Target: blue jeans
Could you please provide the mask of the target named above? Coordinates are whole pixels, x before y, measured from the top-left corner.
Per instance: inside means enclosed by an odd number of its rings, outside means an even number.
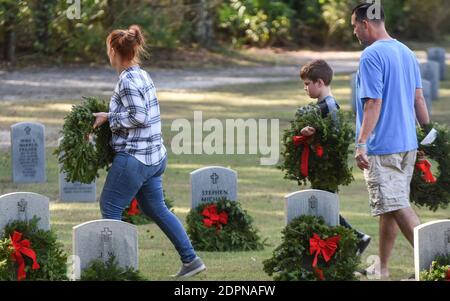
[[[140,207],[144,214],[153,219],[173,244],[177,250],[183,263],[188,263],[195,259],[196,255],[189,238],[183,226],[179,220],[167,207],[164,201],[162,182],[162,175],[165,170],[167,162],[167,156],[158,166],[148,166],[144,164],[131,155],[122,152],[115,155],[111,168],[108,173],[106,180],[100,199],[100,206],[102,215],[104,219],[108,219],[121,220],[123,211],[129,206],[133,198],[137,199]]]

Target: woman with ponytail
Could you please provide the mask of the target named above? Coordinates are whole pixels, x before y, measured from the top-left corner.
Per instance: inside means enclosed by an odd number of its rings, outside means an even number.
[[[121,220],[123,210],[128,207],[134,197],[136,197],[143,212],[148,216],[153,219],[171,241],[177,250],[183,263],[181,269],[175,276],[180,277],[190,277],[206,269],[205,265],[195,252],[188,236],[180,221],[165,205],[163,193],[162,178],[167,162],[167,153],[163,143],[159,103],[156,94],[155,86],[149,74],[140,67],[140,57],[145,51],[145,41],[139,26],[133,25],[127,30],[113,30],[106,39],[107,53],[111,64],[120,76],[109,104],[109,112],[95,113],[96,119],[93,127],[99,127],[108,120],[113,134],[111,144],[116,153],[111,168],[108,173],[100,199],[101,212],[104,219]]]

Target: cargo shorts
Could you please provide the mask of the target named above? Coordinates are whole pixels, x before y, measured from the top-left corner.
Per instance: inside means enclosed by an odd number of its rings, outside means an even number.
[[[387,155],[380,155],[368,156],[369,160],[369,169],[364,170],[364,175],[369,195],[369,202],[372,216],[379,216],[391,212],[410,207],[409,195],[410,193],[410,185],[414,170],[417,154],[417,150]]]

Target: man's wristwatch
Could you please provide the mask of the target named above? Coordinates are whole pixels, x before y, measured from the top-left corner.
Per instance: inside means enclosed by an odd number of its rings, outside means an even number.
[[[365,143],[356,143],[356,149],[365,149],[367,148],[367,144]]]

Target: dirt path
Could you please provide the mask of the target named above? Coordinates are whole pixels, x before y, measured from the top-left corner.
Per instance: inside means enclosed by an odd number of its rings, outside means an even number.
[[[296,51],[272,55],[276,66],[246,67],[235,67],[216,70],[171,70],[146,68],[150,73],[156,85],[158,90],[177,90],[208,89],[225,85],[243,84],[267,82],[279,82],[298,79],[298,67],[308,61],[315,58],[322,58],[329,61],[336,73],[352,72],[357,69],[360,52],[324,52]],[[0,70],[0,101],[46,100],[53,99],[77,99],[86,94],[106,97],[111,95],[117,76],[111,68],[105,67],[92,68],[88,67],[43,67],[39,68],[27,68],[10,72]],[[257,53],[254,55],[264,55],[264,53]]]

